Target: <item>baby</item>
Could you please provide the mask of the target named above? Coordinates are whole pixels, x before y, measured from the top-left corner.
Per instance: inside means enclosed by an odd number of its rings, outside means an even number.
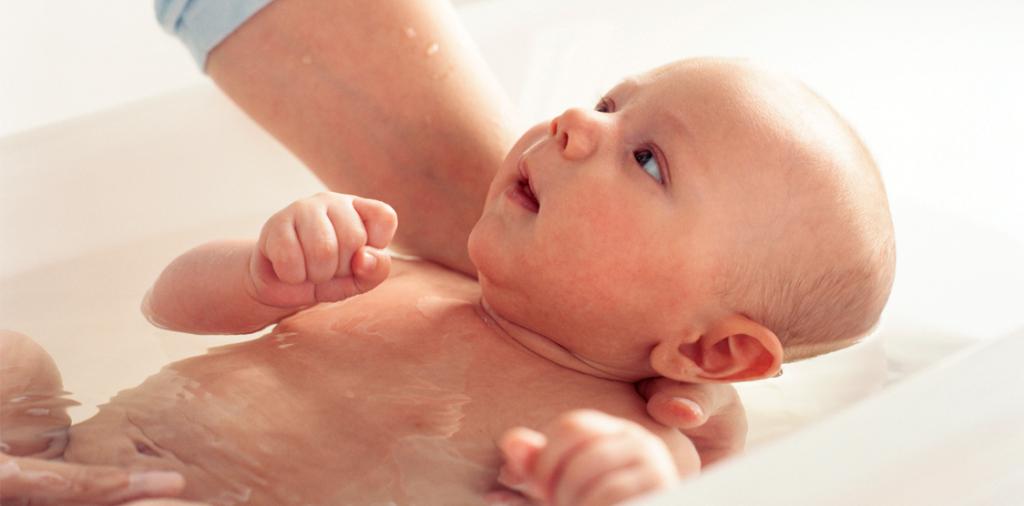
[[[272,334],[169,365],[135,389],[121,392],[94,417],[71,428],[65,461],[175,471],[187,478],[183,497],[221,504],[479,504],[497,481],[545,504],[613,504],[698,472],[701,463],[689,439],[650,420],[631,383],[655,375],[687,382],[729,382],[774,377],[783,363],[851,346],[876,322],[890,290],[894,263],[892,227],[880,175],[856,135],[829,106],[798,82],[738,62],[689,59],[626,80],[608,93],[593,110],[572,109],[528,131],[511,150],[491,184],[485,208],[467,243],[479,280],[442,265],[384,254],[397,226],[396,214],[384,203],[347,195],[322,194],[298,201],[270,218],[257,241],[218,241],[185,253],[165,269],[144,302],[144,312],[156,325],[194,333],[245,333],[278,323]]]

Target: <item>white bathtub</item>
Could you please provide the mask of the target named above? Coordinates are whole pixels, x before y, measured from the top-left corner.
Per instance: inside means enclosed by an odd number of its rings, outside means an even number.
[[[1016,2],[991,2],[962,9],[922,2],[775,2],[768,7],[752,0],[731,2],[651,1],[631,3],[596,1],[481,0],[459,6],[470,32],[521,111],[524,124],[576,104],[588,104],[623,75],[687,55],[749,56],[789,70],[823,94],[860,130],[882,167],[897,227],[898,267],[896,286],[879,331],[865,343],[843,352],[787,367],[783,378],[740,386],[751,420],[751,454],[682,487],[662,505],[688,498],[703,504],[754,504],[812,489],[806,500],[870,485],[863,470],[896,466],[891,459],[872,460],[849,431],[877,426],[880,456],[913,433],[917,458],[899,466],[928,466],[926,455],[950,455],[944,439],[955,429],[884,424],[935,411],[940,400],[917,393],[950,390],[955,377],[961,395],[1014,385],[1005,398],[1010,410],[979,410],[949,409],[983,440],[986,416],[1003,416],[1024,427],[1020,376],[1007,373],[1019,356],[1023,334],[1005,338],[976,355],[957,355],[957,365],[935,366],[958,351],[1024,327],[1024,204],[1024,155],[1019,148],[1024,132],[1024,75],[1018,62],[1024,46],[1018,27],[1024,8]],[[30,334],[52,353],[81,406],[72,411],[78,421],[119,389],[135,385],[167,362],[237,338],[191,337],[151,328],[137,310],[142,295],[161,268],[178,253],[199,242],[222,236],[255,236],[265,217],[291,200],[320,189],[315,178],[206,82],[161,96],[0,138],[0,326]],[[951,489],[939,498],[909,489],[907,497],[945,504],[971,504],[971,482],[987,490],[1021,474],[1021,458],[1007,457],[984,469],[1004,479],[945,481]],[[808,488],[801,468],[849,478]],[[965,373],[980,364],[995,372],[990,378]],[[793,470],[757,480],[759,469]],[[722,495],[723,482],[747,484]],[[904,388],[892,385],[925,369]],[[1009,438],[1020,456],[1024,443]]]

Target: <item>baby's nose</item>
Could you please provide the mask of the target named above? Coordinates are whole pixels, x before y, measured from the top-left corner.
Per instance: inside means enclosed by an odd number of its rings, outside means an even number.
[[[601,126],[587,111],[577,108],[569,109],[559,116],[553,119],[550,126],[550,132],[560,147],[564,158],[571,160],[578,160],[588,158],[596,148]]]

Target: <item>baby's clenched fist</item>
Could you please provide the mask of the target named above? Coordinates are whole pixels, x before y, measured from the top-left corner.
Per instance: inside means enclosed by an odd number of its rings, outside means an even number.
[[[339,193],[323,192],[295,202],[272,216],[264,225],[250,261],[251,288],[256,299],[265,304],[278,307],[296,307],[341,300],[372,289],[387,278],[390,268],[390,257],[382,250],[390,244],[397,227],[397,215],[389,205],[379,201]]]
[[[505,462],[498,481],[541,504],[549,506],[610,506],[652,491],[670,486],[678,481],[678,471],[669,450],[659,438],[637,423],[592,410],[575,410],[560,416],[539,432],[521,426],[507,431],[499,443]],[[525,499],[517,503],[510,494],[499,492],[488,498],[491,504],[526,504]]]

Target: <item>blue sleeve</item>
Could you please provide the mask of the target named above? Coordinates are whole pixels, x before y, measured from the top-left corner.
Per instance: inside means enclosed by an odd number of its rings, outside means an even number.
[[[208,53],[249,18],[273,0],[155,0],[155,8],[157,20],[166,31],[178,37],[189,50],[200,69],[204,71]]]

